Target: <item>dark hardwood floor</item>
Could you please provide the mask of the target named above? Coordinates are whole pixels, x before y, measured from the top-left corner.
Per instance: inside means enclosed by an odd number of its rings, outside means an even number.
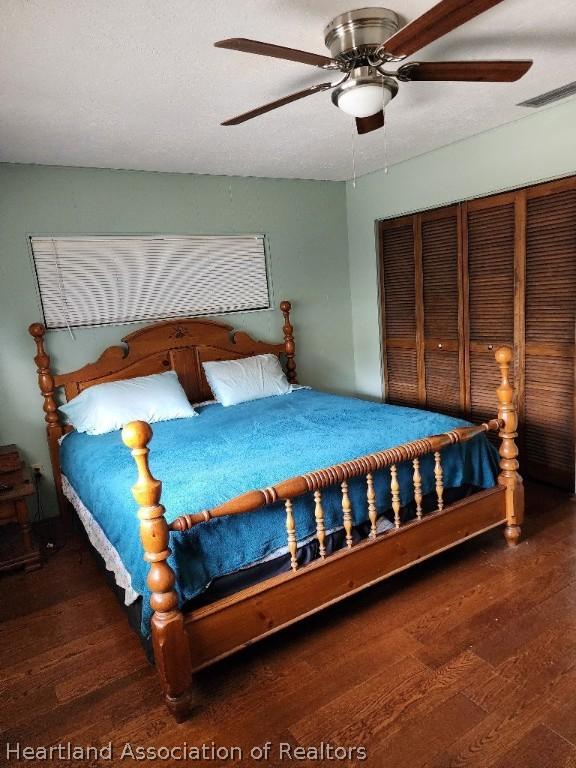
[[[145,765],[367,765],[379,768],[407,767],[554,768],[576,764],[576,503],[550,488],[530,487],[526,536],[517,550],[508,550],[499,530],[419,566],[255,646],[197,676],[199,708],[190,722],[177,726],[161,704],[156,676],[89,552],[80,541],[72,541],[38,572],[0,578],[0,765],[6,760],[4,742],[39,745],[69,742],[75,745],[116,745],[114,765],[138,764],[117,758],[126,741],[135,746],[209,745],[242,747],[244,760],[144,761]],[[279,760],[280,742],[313,747],[321,742],[367,749],[367,760]],[[250,758],[250,748],[273,741],[271,759],[257,761]],[[22,764],[85,766],[107,763],[55,761]]]

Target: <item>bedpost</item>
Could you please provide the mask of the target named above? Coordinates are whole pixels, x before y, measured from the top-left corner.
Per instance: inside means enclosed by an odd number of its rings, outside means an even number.
[[[502,346],[496,350],[495,357],[500,369],[502,378],[501,383],[497,390],[499,405],[498,417],[504,423],[499,432],[501,443],[499,450],[500,458],[500,473],[498,479],[499,484],[506,487],[506,511],[507,523],[504,533],[507,542],[510,547],[516,546],[520,538],[524,511],[524,495],[522,479],[518,472],[519,464],[517,459],[518,449],[515,440],[517,436],[518,416],[514,396],[514,389],[509,380],[509,372],[510,364],[513,358],[513,350],[508,346]]]
[[[295,343],[293,335],[293,327],[290,321],[291,302],[285,300],[280,303],[280,308],[282,312],[284,319],[283,331],[286,360],[287,378],[290,384],[297,384],[297,379],[295,357]]]
[[[145,551],[144,558],[149,564],[147,583],[151,593],[150,604],[154,612],[151,621],[155,662],[161,679],[166,705],[178,722],[182,722],[190,711],[191,662],[189,643],[184,627],[183,615],[178,607],[178,597],[174,588],[176,577],[167,560],[171,552],[169,548],[169,528],[164,515],[164,507],[160,505],[161,483],[152,476],[148,462],[148,444],[152,436],[152,430],[146,422],[135,421],[127,424],[122,431],[122,438],[125,445],[130,448],[138,469],[138,479],[132,490],[133,496],[139,506],[140,536]]]
[[[38,383],[43,398],[47,436],[59,511],[65,526],[69,523],[68,505],[62,491],[62,484],[59,453],[59,440],[65,432],[59,416],[57,403],[55,397],[55,387],[54,378],[50,366],[50,358],[44,347],[44,340],[46,329],[42,323],[32,323],[28,329],[36,344],[36,355],[34,359],[37,367]]]

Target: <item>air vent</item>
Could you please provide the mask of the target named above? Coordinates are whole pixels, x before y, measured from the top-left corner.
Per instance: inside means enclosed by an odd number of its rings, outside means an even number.
[[[536,108],[548,105],[557,101],[576,94],[576,81],[575,81],[520,103],[517,106],[523,107]]]

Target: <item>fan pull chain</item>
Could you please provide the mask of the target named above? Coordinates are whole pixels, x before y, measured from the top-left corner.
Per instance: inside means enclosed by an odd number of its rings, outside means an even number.
[[[384,172],[386,176],[388,173],[388,145],[387,128],[387,124],[388,120],[385,114],[383,129],[384,154]]]
[[[383,103],[384,124],[382,128],[383,132],[384,163],[384,172],[387,176],[388,172],[388,153],[387,130],[387,118]],[[382,94],[384,92],[384,75],[381,75]]]
[[[353,180],[353,188],[356,189],[356,158],[355,154],[356,140],[356,126],[354,118],[351,123],[352,127],[352,158]]]

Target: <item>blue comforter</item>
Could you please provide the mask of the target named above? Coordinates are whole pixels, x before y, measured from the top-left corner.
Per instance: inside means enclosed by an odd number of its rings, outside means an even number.
[[[227,408],[215,404],[202,407],[198,417],[154,424],[150,456],[151,472],[164,483],[162,499],[169,522],[180,515],[212,507],[250,489],[263,488],[290,477],[422,437],[447,431],[468,422],[426,411],[380,404],[308,390],[298,390],[291,394],[249,402]],[[94,436],[72,432],[61,445],[61,469],[118,552],[131,577],[133,588],[144,596],[143,633],[148,634],[150,616],[145,582],[147,570],[139,537],[135,503],[129,491],[136,478],[134,463],[118,432]],[[283,504],[276,504],[251,513],[212,520],[188,532],[171,534],[171,564],[176,572],[180,600],[186,601],[204,590],[213,579],[249,566],[259,559],[287,545]],[[468,483],[485,488],[494,486],[497,467],[496,452],[482,435],[463,445],[450,446],[443,451],[444,487],[455,487]],[[295,500],[294,507],[297,536],[300,541],[314,534],[313,502],[308,495]],[[348,483],[355,525],[367,519],[364,478],[359,478]],[[327,530],[341,526],[341,495],[336,488],[322,494]],[[375,487],[380,515],[390,510],[389,471],[375,474]],[[399,468],[402,504],[412,501],[411,467],[403,464]],[[433,491],[432,456],[422,460],[423,492]]]

